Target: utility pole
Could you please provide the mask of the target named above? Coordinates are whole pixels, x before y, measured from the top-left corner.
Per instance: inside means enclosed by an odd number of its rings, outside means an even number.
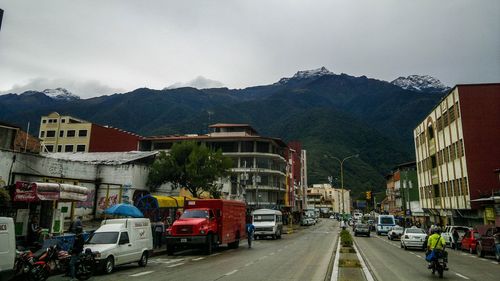
[[[334,156],[329,156],[329,157],[338,161],[340,165],[341,171],[341,188],[342,206],[342,217],[344,217],[345,209],[345,205],[344,201],[345,201],[344,194],[344,190],[343,171],[343,163],[348,159],[355,157],[359,157],[359,154],[353,154],[355,155],[351,155],[344,158],[342,160]],[[325,156],[327,156],[326,154]]]

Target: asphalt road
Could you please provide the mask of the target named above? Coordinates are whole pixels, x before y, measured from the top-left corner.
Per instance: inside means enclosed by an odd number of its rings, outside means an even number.
[[[373,232],[371,237],[355,237],[355,241],[361,253],[371,270],[376,280],[441,280],[436,276],[432,275],[425,260],[425,252],[421,250],[405,250],[400,247],[400,241],[389,241],[386,236],[377,236]],[[485,258],[479,258],[475,255],[464,252],[452,250],[448,249],[449,271],[445,271],[443,280],[465,280],[496,281],[500,280],[500,264],[491,257]]]
[[[338,227],[334,227],[334,222],[329,219],[322,219],[316,226],[304,227],[292,234],[285,234],[281,240],[255,240],[251,249],[247,249],[247,244],[242,242],[238,249],[229,249],[222,247],[210,256],[203,255],[199,250],[188,250],[178,253],[174,256],[168,256],[164,255],[151,258],[147,267],[141,268],[134,264],[118,267],[111,275],[95,275],[91,280],[101,281],[108,280],[146,280],[150,281],[161,280],[203,281],[216,280],[285,280],[289,281],[298,280],[323,281],[325,277],[338,233]],[[49,281],[66,280],[70,278],[59,276],[50,277]]]

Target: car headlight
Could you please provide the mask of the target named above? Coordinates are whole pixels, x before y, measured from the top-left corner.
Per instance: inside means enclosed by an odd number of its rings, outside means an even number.
[[[205,230],[201,229],[203,230],[200,230],[200,234],[205,234]]]

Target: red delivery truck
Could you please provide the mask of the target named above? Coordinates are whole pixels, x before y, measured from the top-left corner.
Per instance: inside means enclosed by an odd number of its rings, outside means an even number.
[[[199,200],[190,200],[186,202],[184,212],[179,219],[174,222],[167,230],[167,254],[172,255],[177,249],[200,247],[204,249],[207,254],[211,254],[214,248],[225,243],[231,248],[238,248],[240,240],[246,239],[246,207],[245,203],[241,201],[217,199],[201,199]]]

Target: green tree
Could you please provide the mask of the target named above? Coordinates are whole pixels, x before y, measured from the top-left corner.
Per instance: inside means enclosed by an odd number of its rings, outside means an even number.
[[[173,145],[169,153],[161,152],[157,157],[151,167],[147,183],[154,191],[163,184],[168,182],[172,183],[174,188],[180,188],[184,187],[192,193],[194,197],[199,197],[203,191],[207,191],[215,198],[219,198],[221,193],[222,184],[217,183],[218,179],[223,178],[229,175],[232,162],[230,158],[223,156],[220,149],[216,151],[209,148],[204,144],[199,145],[194,142],[180,142]]]

